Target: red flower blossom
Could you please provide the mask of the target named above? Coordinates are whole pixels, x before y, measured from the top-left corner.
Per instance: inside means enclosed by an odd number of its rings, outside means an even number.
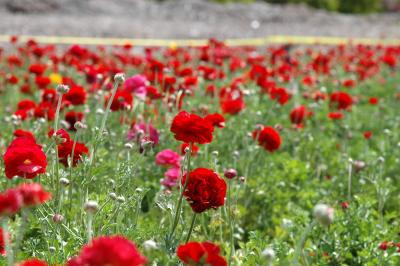
[[[350,108],[353,102],[352,99],[352,97],[348,94],[344,92],[338,91],[339,92],[335,92],[330,95],[330,104],[331,108],[332,106],[340,110],[346,109]]]
[[[67,141],[58,145],[58,150],[59,162],[63,164],[66,167],[68,167],[68,157],[72,156],[72,152],[74,143],[74,141],[70,140],[72,141]],[[85,144],[78,142],[76,142],[73,156],[72,165],[73,167],[77,166],[78,162],[81,161],[83,154],[89,155],[89,150],[85,145]]]
[[[93,240],[88,245],[84,246],[79,255],[73,258],[67,262],[67,266],[138,266],[145,265],[147,261],[145,257],[141,255],[134,244],[130,241],[121,236],[103,236]]]
[[[206,115],[204,119],[206,119],[210,121],[214,127],[224,128],[225,126],[225,118],[221,115],[219,113],[216,113],[212,114]]]
[[[301,105],[300,106],[293,108],[290,114],[290,119],[293,124],[297,124],[298,125],[302,124],[306,116],[310,116],[311,115],[311,111],[310,113],[305,106]]]
[[[291,96],[287,91],[285,88],[272,88],[270,92],[270,98],[273,100],[277,100],[281,106],[287,103]]]
[[[4,256],[6,255],[5,244],[3,235],[4,233],[3,234],[3,230],[0,226],[0,255]]]
[[[17,137],[24,137],[33,138],[31,139],[35,140],[35,138],[33,134],[29,131],[24,130],[20,129],[16,129],[13,133],[14,136]]]
[[[216,244],[209,242],[189,242],[184,245],[180,245],[177,250],[177,255],[182,262],[186,265],[193,266],[226,266],[227,264],[226,260],[220,255],[220,248]]]
[[[279,148],[281,144],[281,138],[278,132],[272,127],[268,126],[264,126],[261,130],[257,130],[253,131],[252,135],[253,139],[258,141],[258,144],[268,151],[273,152]]]
[[[35,108],[36,107],[36,103],[34,101],[27,99],[23,100],[22,100],[18,102],[17,106],[17,110],[31,110]]]
[[[33,73],[37,75],[37,76],[41,76],[43,74],[47,67],[46,65],[38,64],[34,64],[30,65],[28,69],[30,73]]]
[[[51,194],[50,193],[45,191],[39,183],[34,183],[30,184],[22,184],[20,185],[16,188],[22,197],[22,202],[25,207],[29,207],[42,204],[43,203],[47,201],[51,198]]]
[[[111,108],[109,108],[113,111],[124,110],[132,106],[133,102],[133,99],[132,94],[124,90],[118,90],[116,93],[111,105]],[[109,98],[110,100],[111,94],[111,93],[105,97],[105,105],[107,105]]]
[[[86,99],[86,92],[83,87],[77,86],[73,86],[75,87],[71,87],[69,91],[63,95],[63,101],[66,102],[67,102],[73,105],[82,105],[85,103]]]
[[[16,265],[17,266],[45,266],[49,265],[45,262],[41,260],[37,259],[33,258],[35,259],[32,259],[26,260]]]
[[[365,131],[363,134],[364,138],[366,139],[370,139],[372,136],[372,132],[370,131]]]
[[[185,111],[182,111],[177,114],[173,120],[171,125],[170,130],[173,133],[176,140],[185,142],[190,143],[196,143],[203,144],[212,142],[214,128],[211,122],[207,119],[201,117],[195,114],[190,114]]]
[[[225,181],[218,176],[215,172],[209,169],[205,168],[197,168],[190,172],[189,177],[186,189],[183,194],[189,203],[191,207],[194,212],[199,213],[211,208],[215,209],[223,205],[225,200],[226,191],[227,187]],[[182,185],[184,185],[187,177],[186,173],[182,179]]]
[[[18,137],[13,140],[5,152],[4,157],[5,171],[7,178],[11,179],[15,176],[18,176],[31,179],[38,175],[46,172],[47,162],[47,158],[40,145],[36,144],[35,139],[30,137]]]
[[[234,99],[230,97],[220,101],[220,106],[223,113],[227,113],[233,115],[237,114],[245,108],[245,105],[242,97],[239,97],[235,99]]]
[[[368,101],[369,101],[369,104],[373,105],[377,105],[379,103],[379,99],[376,97],[370,97]]]
[[[343,113],[339,112],[330,112],[328,115],[329,118],[333,120],[339,120],[343,118],[344,117]]]
[[[0,216],[12,215],[16,213],[20,210],[22,202],[22,197],[18,190],[14,189],[8,189],[8,190],[2,193],[0,193]]]

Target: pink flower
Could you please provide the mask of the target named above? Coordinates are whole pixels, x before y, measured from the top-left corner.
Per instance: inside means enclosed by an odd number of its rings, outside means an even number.
[[[144,100],[146,97],[147,92],[146,87],[147,80],[145,76],[138,74],[126,79],[124,85],[126,90],[130,92],[135,94],[138,98]]]
[[[150,124],[142,123],[138,124],[134,124],[129,132],[128,131],[127,137],[128,141],[135,140],[135,141],[139,141],[140,135],[141,133],[145,133],[142,135],[149,137],[149,138],[156,146],[159,142],[159,134],[157,130]]]
[[[164,173],[165,178],[161,180],[161,184],[167,188],[170,189],[176,186],[177,185],[177,181],[179,177],[180,173],[180,168],[178,167],[174,167],[169,169]]]
[[[180,162],[181,158],[180,158],[179,154],[169,149],[165,149],[157,154],[156,157],[156,164],[161,165],[173,167],[180,167]]]

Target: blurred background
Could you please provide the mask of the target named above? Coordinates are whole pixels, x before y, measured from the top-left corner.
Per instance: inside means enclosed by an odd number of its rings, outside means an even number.
[[[0,0],[0,35],[12,34],[21,35],[47,35],[70,36],[105,37],[149,38],[224,38],[246,38],[263,37],[271,35],[335,36],[348,37],[395,38],[400,38],[400,0],[246,0],[92,0]]]

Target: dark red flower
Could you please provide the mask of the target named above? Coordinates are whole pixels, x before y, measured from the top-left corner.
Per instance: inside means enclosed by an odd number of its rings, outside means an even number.
[[[372,136],[372,132],[370,131],[365,131],[363,134],[364,138],[366,139],[370,139]]]
[[[38,175],[46,172],[47,162],[47,158],[40,145],[36,144],[35,139],[30,137],[18,137],[13,140],[5,152],[4,157],[5,171],[7,178],[11,179],[15,176],[18,176],[31,179]]]
[[[200,213],[211,208],[216,209],[224,204],[227,186],[224,180],[219,177],[215,172],[209,169],[205,168],[197,168],[190,172],[188,181],[186,189],[183,194],[189,203],[193,211],[197,213]],[[185,174],[182,180],[182,186],[186,181],[187,175]]]
[[[35,140],[35,138],[33,134],[29,131],[24,130],[20,129],[16,129],[13,133],[14,136],[17,137],[24,137],[33,138],[31,139]]]
[[[58,145],[58,150],[59,162],[63,164],[66,167],[68,167],[68,158],[73,155],[72,154],[73,147],[74,141],[70,140],[72,141],[67,141]],[[89,150],[85,145],[85,144],[78,142],[76,142],[73,158],[72,165],[74,168],[78,163],[78,162],[82,160],[83,153],[84,154],[89,155]]]
[[[281,138],[278,132],[272,127],[268,126],[264,126],[261,130],[257,130],[253,131],[252,135],[253,139],[258,141],[258,144],[268,151],[273,152],[279,148],[281,144]]]
[[[84,246],[79,255],[73,258],[67,262],[67,266],[138,266],[145,265],[147,261],[145,257],[141,255],[134,244],[130,241],[121,236],[103,236],[92,240],[88,245]]]
[[[18,212],[20,209],[22,205],[22,197],[18,190],[14,189],[8,189],[8,190],[2,193],[0,193],[0,216],[3,216],[12,215]]]
[[[109,108],[113,111],[124,110],[130,107],[132,107],[133,101],[133,99],[132,94],[124,90],[118,90],[116,93],[111,105],[111,108]],[[105,97],[105,105],[107,105],[109,98],[110,100],[111,94],[111,93]]]
[[[65,94],[63,96],[63,101],[66,102],[67,102],[73,105],[82,105],[85,103],[86,99],[86,92],[83,87],[77,86],[73,86],[75,87],[71,87],[69,91]]]
[[[196,143],[203,144],[212,142],[214,127],[210,121],[195,114],[191,114],[184,111],[180,111],[175,117],[172,122],[170,130],[173,133],[176,140],[181,141],[188,143]]]
[[[4,256],[6,255],[5,244],[3,234],[3,230],[0,226],[0,255]]]
[[[66,130],[62,129],[58,129],[56,133],[57,138],[64,139],[64,143],[65,142],[71,141],[71,140],[70,136]],[[50,129],[48,133],[48,137],[51,138],[53,137],[54,133],[54,129]]]
[[[47,266],[49,265],[45,262],[41,260],[35,258],[33,259],[26,260],[16,265],[17,266]]]
[[[189,242],[184,245],[180,245],[177,250],[177,255],[182,262],[186,265],[193,266],[226,266],[227,264],[226,260],[220,255],[220,248],[216,244],[209,242]]]
[[[218,113],[213,113],[215,114],[210,114],[205,116],[204,119],[206,119],[210,121],[214,127],[224,128],[225,126],[225,118],[221,115]]]
[[[344,117],[343,113],[339,112],[330,112],[328,115],[329,118],[333,120],[339,120],[343,118]]]
[[[337,91],[339,92],[335,92],[330,95],[330,106],[333,107],[334,107],[339,110],[348,109],[350,108],[353,102],[351,96],[345,92]]]
[[[270,92],[270,98],[273,100],[277,100],[281,106],[287,103],[291,96],[287,91],[285,88],[272,88]]]
[[[310,115],[310,112],[308,112],[306,107],[302,105],[299,106],[294,108],[293,108],[291,112],[290,113],[290,119],[293,124],[298,124],[296,125],[302,124],[304,120],[307,115]]]
[[[55,116],[55,108],[52,103],[48,102],[42,102],[35,108],[34,112],[34,116],[37,118],[47,118],[48,121],[50,121],[54,120]]]
[[[17,106],[17,110],[31,110],[35,108],[36,107],[36,103],[34,101],[27,99],[23,100],[22,100],[18,102]]]
[[[379,99],[376,97],[370,97],[368,101],[369,101],[369,104],[373,105],[377,105],[379,103]]]
[[[379,249],[384,251],[387,250],[390,245],[391,244],[386,241],[382,241],[384,242],[380,243],[378,247]]]
[[[46,65],[38,64],[34,64],[30,65],[28,69],[29,71],[30,72],[36,74],[37,76],[41,76],[43,74],[47,67]]]
[[[22,198],[22,202],[24,207],[29,207],[42,204],[43,203],[47,201],[51,198],[51,194],[50,193],[45,191],[39,183],[32,183],[30,184],[22,184],[17,187],[17,191],[21,194]]]

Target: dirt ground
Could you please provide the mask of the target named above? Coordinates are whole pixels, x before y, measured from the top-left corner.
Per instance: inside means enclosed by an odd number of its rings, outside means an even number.
[[[161,2],[142,0],[0,0],[0,34],[58,35],[75,36],[121,37],[134,38],[238,38],[261,37],[273,35],[340,36],[347,37],[400,38],[400,13],[372,15],[365,16],[337,14],[311,9],[305,6],[291,5],[283,6],[267,4],[263,2],[257,2],[253,4],[230,4],[222,5],[204,0],[173,0]]]

